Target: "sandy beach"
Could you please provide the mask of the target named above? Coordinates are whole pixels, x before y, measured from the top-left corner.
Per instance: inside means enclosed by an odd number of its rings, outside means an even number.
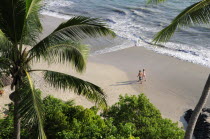
[[[137,95],[143,92],[150,100],[161,112],[164,117],[172,119],[174,121],[182,121],[181,118],[186,110],[192,108],[197,104],[206,80],[210,72],[210,68],[179,60],[175,58],[164,55],[158,54],[143,47],[132,47],[125,49],[100,55],[90,56],[88,60],[86,72],[79,74],[75,73],[69,65],[64,66],[62,65],[56,64],[49,66],[45,63],[41,62],[33,65],[34,69],[40,68],[42,69],[46,68],[48,69],[57,70],[76,76],[93,83],[101,87],[107,95],[107,101],[109,105],[111,105],[118,101],[118,96],[126,94]],[[43,97],[49,94],[64,100],[75,99],[76,103],[83,106],[88,107],[92,106],[93,104],[89,102],[84,98],[73,94],[74,93],[60,90],[56,90],[52,88],[41,78],[42,74],[38,72],[32,75],[35,79],[36,87],[40,88],[43,92]],[[54,27],[64,20],[58,20],[55,18],[45,16],[44,23],[44,34],[40,37],[43,37],[50,33]],[[137,81],[137,77],[138,71],[144,69],[146,69],[147,75],[147,81],[140,85]],[[10,102],[9,97],[9,87],[4,88],[6,92],[0,99],[0,107]],[[207,103],[207,107],[210,107],[210,98]]]
[[[167,56],[155,53],[142,47],[134,47],[114,52],[96,56],[90,58],[93,62],[113,65],[127,74],[128,80],[120,80],[113,85],[118,86],[132,86],[136,93],[134,94],[144,93],[150,100],[153,104],[159,108],[163,116],[171,119],[174,121],[180,121],[182,116],[187,109],[192,108],[196,105],[198,101],[205,83],[210,72],[209,68],[194,64],[179,60],[172,57]],[[137,78],[138,70],[143,70],[141,69],[145,68],[147,72],[147,81],[142,84],[137,83]],[[209,100],[207,103],[208,108],[210,105]]]

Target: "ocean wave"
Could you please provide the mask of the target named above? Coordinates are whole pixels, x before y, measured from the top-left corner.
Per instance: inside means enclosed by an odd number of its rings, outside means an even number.
[[[134,10],[131,10],[132,14],[135,16],[147,17],[143,12]]]
[[[202,47],[197,48],[199,47],[197,46],[196,48],[191,46],[175,43],[169,42],[163,45],[157,45],[149,43],[147,43],[152,41],[150,40],[147,41],[143,40],[145,41],[140,41],[138,42],[138,46],[142,46],[148,49],[156,52],[161,54],[171,56],[179,59],[182,60],[197,64],[204,65],[202,66],[210,67],[210,50]]]
[[[126,14],[126,12],[122,10],[118,9],[112,9],[112,11],[120,15],[125,16]]]
[[[74,3],[74,2],[66,0],[45,0],[44,2],[45,8],[50,7],[50,8],[53,7],[68,7],[73,5]]]
[[[68,14],[73,12],[76,15],[87,15],[93,17],[100,17],[107,23],[109,27],[115,31],[117,35],[127,41],[112,47],[99,50],[93,53],[98,54],[106,53],[123,49],[134,46],[142,46],[161,54],[168,55],[180,59],[194,63],[201,64],[210,67],[210,46],[208,46],[209,30],[205,27],[199,27],[191,28],[187,30],[181,29],[178,35],[172,38],[173,42],[169,42],[163,45],[155,45],[151,43],[151,39],[153,36],[155,34],[171,22],[171,19],[173,19],[182,7],[177,9],[176,10],[177,6],[183,6],[178,3],[168,2],[169,4],[160,5],[162,7],[147,5],[142,4],[144,3],[137,2],[133,4],[127,1],[121,1],[117,0],[113,1],[107,1],[97,0],[97,2],[93,0],[90,1],[86,0],[79,0],[81,1],[73,0],[54,0],[50,1],[46,0],[47,4],[42,11],[42,14],[53,16],[59,18],[70,19],[73,15]],[[88,5],[84,5],[85,2]]]
[[[143,47],[149,50],[151,50],[157,53],[169,56],[185,61],[193,63],[202,65],[208,67],[210,67],[210,51],[208,50],[203,50],[205,49],[198,51],[197,49],[189,48],[192,50],[188,50],[175,47],[180,45],[175,43],[170,43],[171,46],[174,46],[172,47],[167,47],[163,45],[156,45],[149,42],[151,41],[147,41],[142,39],[143,40],[138,41],[138,43],[136,43],[133,41],[127,41],[122,44],[114,46],[109,48],[105,48],[101,50],[96,51],[90,55],[98,55],[112,52],[117,51],[128,48],[134,47]],[[190,47],[188,46],[182,46],[183,48],[186,47]],[[167,46],[169,46],[168,44]]]
[[[124,44],[117,45],[113,47],[107,48],[100,50],[96,51],[90,55],[98,55],[112,52],[117,51],[124,49],[129,48],[134,46],[134,43],[129,41],[125,41],[125,42],[122,43]]]
[[[42,15],[46,15],[58,18],[61,18],[67,20],[73,17],[73,15],[68,15],[56,12],[47,10],[42,10],[41,13]]]
[[[105,19],[106,22],[115,24],[116,22],[114,20],[110,19]]]
[[[186,50],[182,51],[174,51],[169,49],[157,48],[159,49],[155,49],[154,51],[159,53],[162,54],[174,57],[179,59],[182,60],[197,64],[204,65],[202,66],[210,67],[210,59],[206,56],[207,55],[199,52],[199,55],[197,52],[187,51]],[[209,52],[210,54],[210,51],[208,51]]]

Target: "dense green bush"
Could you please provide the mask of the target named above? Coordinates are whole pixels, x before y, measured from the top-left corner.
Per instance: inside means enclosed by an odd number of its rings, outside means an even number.
[[[130,125],[126,125],[121,127],[124,132],[120,132],[124,134],[119,134],[118,130],[112,123],[112,119],[106,120],[102,119],[97,113],[98,111],[96,107],[93,107],[89,109],[85,109],[84,107],[80,106],[72,106],[72,103],[65,103],[58,99],[57,99],[50,96],[44,99],[43,102],[45,109],[46,114],[45,119],[45,131],[48,137],[48,138],[67,139],[79,139],[83,138],[90,139],[94,138],[98,139],[102,138],[112,138],[117,137],[121,138],[125,137],[127,138],[131,136],[131,134],[129,130]]]
[[[8,139],[12,138],[13,126],[13,118],[12,114],[13,110],[13,105],[11,104],[6,105],[10,108],[9,109],[7,116],[6,114],[4,119],[0,119],[0,139]]]
[[[0,119],[0,139],[7,139],[12,138],[13,124],[13,122],[12,117],[8,117],[10,116],[6,117],[5,119]]]
[[[141,95],[137,96],[120,96],[119,102],[115,104],[102,113],[101,116],[97,115],[98,111],[97,107],[93,107],[89,109],[81,106],[74,106],[73,101],[64,102],[51,96],[49,96],[43,99],[43,103],[45,112],[44,126],[47,137],[51,139],[117,139],[179,139],[183,138],[184,131],[182,129],[178,128],[177,124],[171,122],[170,120],[162,118],[160,113],[149,101],[142,93]],[[0,120],[0,138],[4,139],[11,138],[12,134],[13,124],[11,109],[10,108],[10,112],[6,118]],[[27,128],[23,128],[21,135],[22,138],[31,138],[30,132]]]
[[[178,127],[178,123],[173,123],[171,120],[162,118],[160,111],[151,103],[149,101],[144,94],[140,94],[139,96],[120,96],[119,101],[119,102],[110,107],[107,111],[101,115],[107,119],[112,118],[113,120],[113,124],[118,128],[122,125],[123,125],[127,123],[131,123],[134,125],[132,135],[136,137],[139,137],[143,139],[182,139],[184,134],[183,130]]]

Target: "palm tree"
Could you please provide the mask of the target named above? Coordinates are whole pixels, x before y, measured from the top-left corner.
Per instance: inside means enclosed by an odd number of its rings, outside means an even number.
[[[207,80],[201,96],[193,112],[189,121],[185,135],[185,139],[190,139],[192,138],[195,126],[196,126],[197,120],[200,114],[203,107],[207,101],[209,95],[210,87],[210,74]]]
[[[49,35],[42,40],[38,42],[38,35],[42,32],[42,28],[39,11],[42,6],[42,0],[1,0],[0,9],[0,74],[12,77],[11,89],[15,91],[9,95],[14,104],[14,138],[20,139],[21,122],[26,124],[23,124],[37,129],[37,138],[46,138],[42,124],[43,113],[42,115],[41,99],[39,93],[35,88],[32,80],[31,73],[35,71],[42,71],[45,79],[50,85],[56,88],[73,90],[76,94],[81,95],[101,106],[106,106],[106,97],[101,88],[91,83],[67,74],[49,70],[37,69],[32,69],[31,64],[41,59],[49,63],[55,62],[66,63],[71,63],[77,72],[84,72],[87,53],[87,46],[80,44],[80,40],[89,37],[93,37],[109,35],[115,36],[115,35],[101,20],[94,18],[80,17],[75,17],[61,24]]]
[[[167,42],[172,36],[176,30],[176,29],[186,27],[193,26],[191,25],[209,24],[210,22],[210,0],[202,0],[198,2],[197,2],[183,10],[180,14],[175,17],[169,25],[155,35],[154,40],[156,43],[159,42]],[[167,1],[165,0],[148,0],[149,3],[157,3]]]
[[[183,10],[180,14],[175,17],[169,25],[162,30],[156,34],[153,41],[156,43],[161,42],[167,42],[172,36],[175,32],[177,28],[181,28],[186,27],[193,25],[208,24],[210,23],[210,0],[202,0],[200,1],[195,3]],[[202,109],[205,104],[209,94],[210,86],[210,75],[203,90],[203,91],[200,99],[194,110],[194,111],[190,119],[185,135],[185,139],[191,139],[193,135],[193,133],[197,120]],[[157,3],[167,1],[165,0],[148,0],[149,3]]]

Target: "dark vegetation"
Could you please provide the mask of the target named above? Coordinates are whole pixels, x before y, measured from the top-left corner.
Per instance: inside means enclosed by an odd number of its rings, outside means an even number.
[[[210,139],[210,122],[208,120],[210,117],[210,109],[208,108],[203,108],[201,113],[200,114],[198,119],[196,123],[195,129],[193,133],[193,134],[196,138],[197,139]],[[185,116],[184,117],[187,122],[189,122],[191,116],[193,112],[193,111],[194,110],[190,109],[185,112]]]
[[[137,96],[120,96],[119,101],[118,102],[102,112],[99,116],[98,107],[85,108],[81,106],[75,105],[73,101],[69,101],[65,102],[52,96],[48,96],[42,100],[42,104],[44,109],[45,116],[44,117],[44,128],[47,138],[54,139],[121,139],[182,139],[184,135],[184,131],[178,127],[177,123],[173,123],[171,120],[162,118],[160,111],[151,104],[144,94]],[[0,119],[0,139],[7,139],[12,138],[13,130],[13,105],[9,103],[9,111],[8,116],[4,119]],[[32,137],[36,138],[36,131],[37,130],[33,131],[33,127],[29,128],[31,126],[26,124],[21,130],[21,138],[24,139],[32,138]]]

